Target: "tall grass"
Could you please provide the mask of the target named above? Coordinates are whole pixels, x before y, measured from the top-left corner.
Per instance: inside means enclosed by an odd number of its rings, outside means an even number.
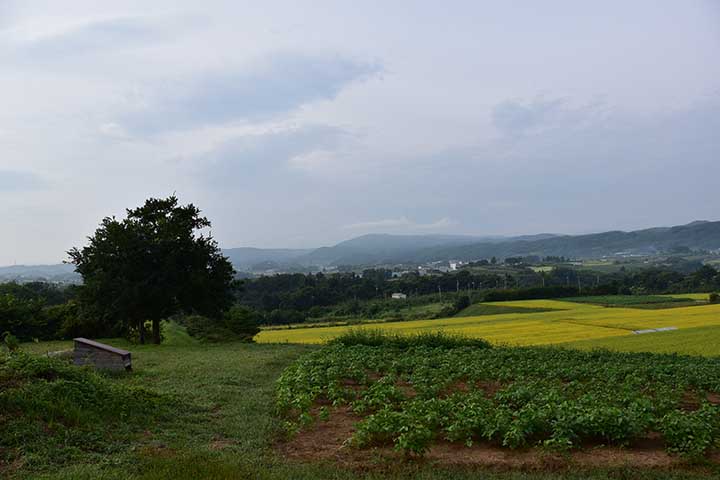
[[[473,338],[462,335],[437,331],[406,335],[391,333],[378,329],[351,329],[329,342],[333,344],[341,344],[347,346],[357,345],[376,346],[388,346],[403,349],[422,346],[437,348],[455,348],[459,347],[492,348],[490,343],[480,338]]]
[[[106,453],[118,448],[107,439],[142,431],[159,419],[167,417],[171,403],[168,398],[140,387],[122,385],[87,368],[77,368],[62,360],[18,352],[11,354],[0,354],[0,463],[11,463],[20,458],[31,459],[37,464],[62,462],[78,456],[83,452]]]

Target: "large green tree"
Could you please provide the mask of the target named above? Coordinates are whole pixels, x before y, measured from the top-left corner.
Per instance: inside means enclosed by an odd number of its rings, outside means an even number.
[[[200,215],[200,210],[192,204],[181,206],[175,196],[164,199],[149,198],[142,207],[127,210],[126,218],[121,221],[112,216],[104,218],[87,245],[81,249],[74,248],[67,253],[84,281],[79,290],[79,300],[85,314],[106,326],[109,331],[126,333],[137,328],[141,344],[145,341],[145,321],[151,321],[153,341],[160,344],[160,320],[177,313],[196,313],[218,319],[233,303],[233,286],[234,270],[229,260],[223,256],[215,240],[199,231],[212,226],[208,219]]]

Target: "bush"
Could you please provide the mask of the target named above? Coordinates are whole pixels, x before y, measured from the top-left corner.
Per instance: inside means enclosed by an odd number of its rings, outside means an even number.
[[[258,325],[259,321],[259,315],[254,311],[248,308],[239,306],[234,306],[223,315],[223,325],[235,335],[247,341],[251,341],[256,334],[260,332]]]
[[[389,346],[402,349],[421,346],[437,348],[455,348],[460,347],[491,348],[491,344],[484,339],[472,338],[460,335],[450,334],[440,331],[423,333],[412,335],[391,334],[379,329],[351,329],[329,343],[334,344],[341,344],[347,346],[357,345],[376,346]]]
[[[0,332],[10,331],[22,341],[27,341],[37,338],[45,338],[48,334],[45,320],[42,314],[42,302],[37,300],[26,300],[18,298],[11,294],[0,295]]]
[[[716,304],[720,303],[720,294],[716,293],[711,293],[709,296],[709,303],[712,304]]]
[[[470,303],[470,298],[466,295],[462,295],[458,297],[457,297],[454,303],[454,307],[456,311],[456,313],[461,311],[470,306],[471,302]]]
[[[218,319],[209,318],[199,315],[192,315],[178,318],[178,323],[186,327],[188,334],[199,339],[211,342],[234,341],[241,341],[252,342],[255,335],[260,331],[258,325],[259,315],[254,311],[248,308],[239,306],[235,306],[225,313],[222,318]]]

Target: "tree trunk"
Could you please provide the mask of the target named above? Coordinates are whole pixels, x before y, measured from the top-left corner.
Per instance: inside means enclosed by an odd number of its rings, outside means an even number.
[[[160,320],[156,319],[152,319],[152,327],[153,343],[157,345],[161,344],[160,325]]]
[[[140,321],[138,324],[139,332],[139,338],[140,344],[145,344],[145,338],[144,321]]]

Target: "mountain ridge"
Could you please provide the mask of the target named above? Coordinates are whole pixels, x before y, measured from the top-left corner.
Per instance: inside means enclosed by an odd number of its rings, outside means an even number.
[[[414,235],[368,234],[349,239],[332,246],[309,249],[238,247],[223,249],[223,253],[229,258],[238,271],[262,270],[272,268],[281,270],[288,267],[325,267],[333,265],[366,266],[402,263],[418,263],[455,260],[467,261],[485,258],[534,255],[541,256],[553,255],[577,258],[597,258],[602,256],[655,254],[667,251],[675,247],[686,247],[691,249],[720,250],[720,221],[697,220],[684,225],[665,227],[654,227],[631,231],[616,230],[579,235],[539,234],[508,237],[460,235]],[[0,281],[40,278],[52,281],[70,281],[79,279],[71,264],[53,265],[19,265],[0,267]]]

